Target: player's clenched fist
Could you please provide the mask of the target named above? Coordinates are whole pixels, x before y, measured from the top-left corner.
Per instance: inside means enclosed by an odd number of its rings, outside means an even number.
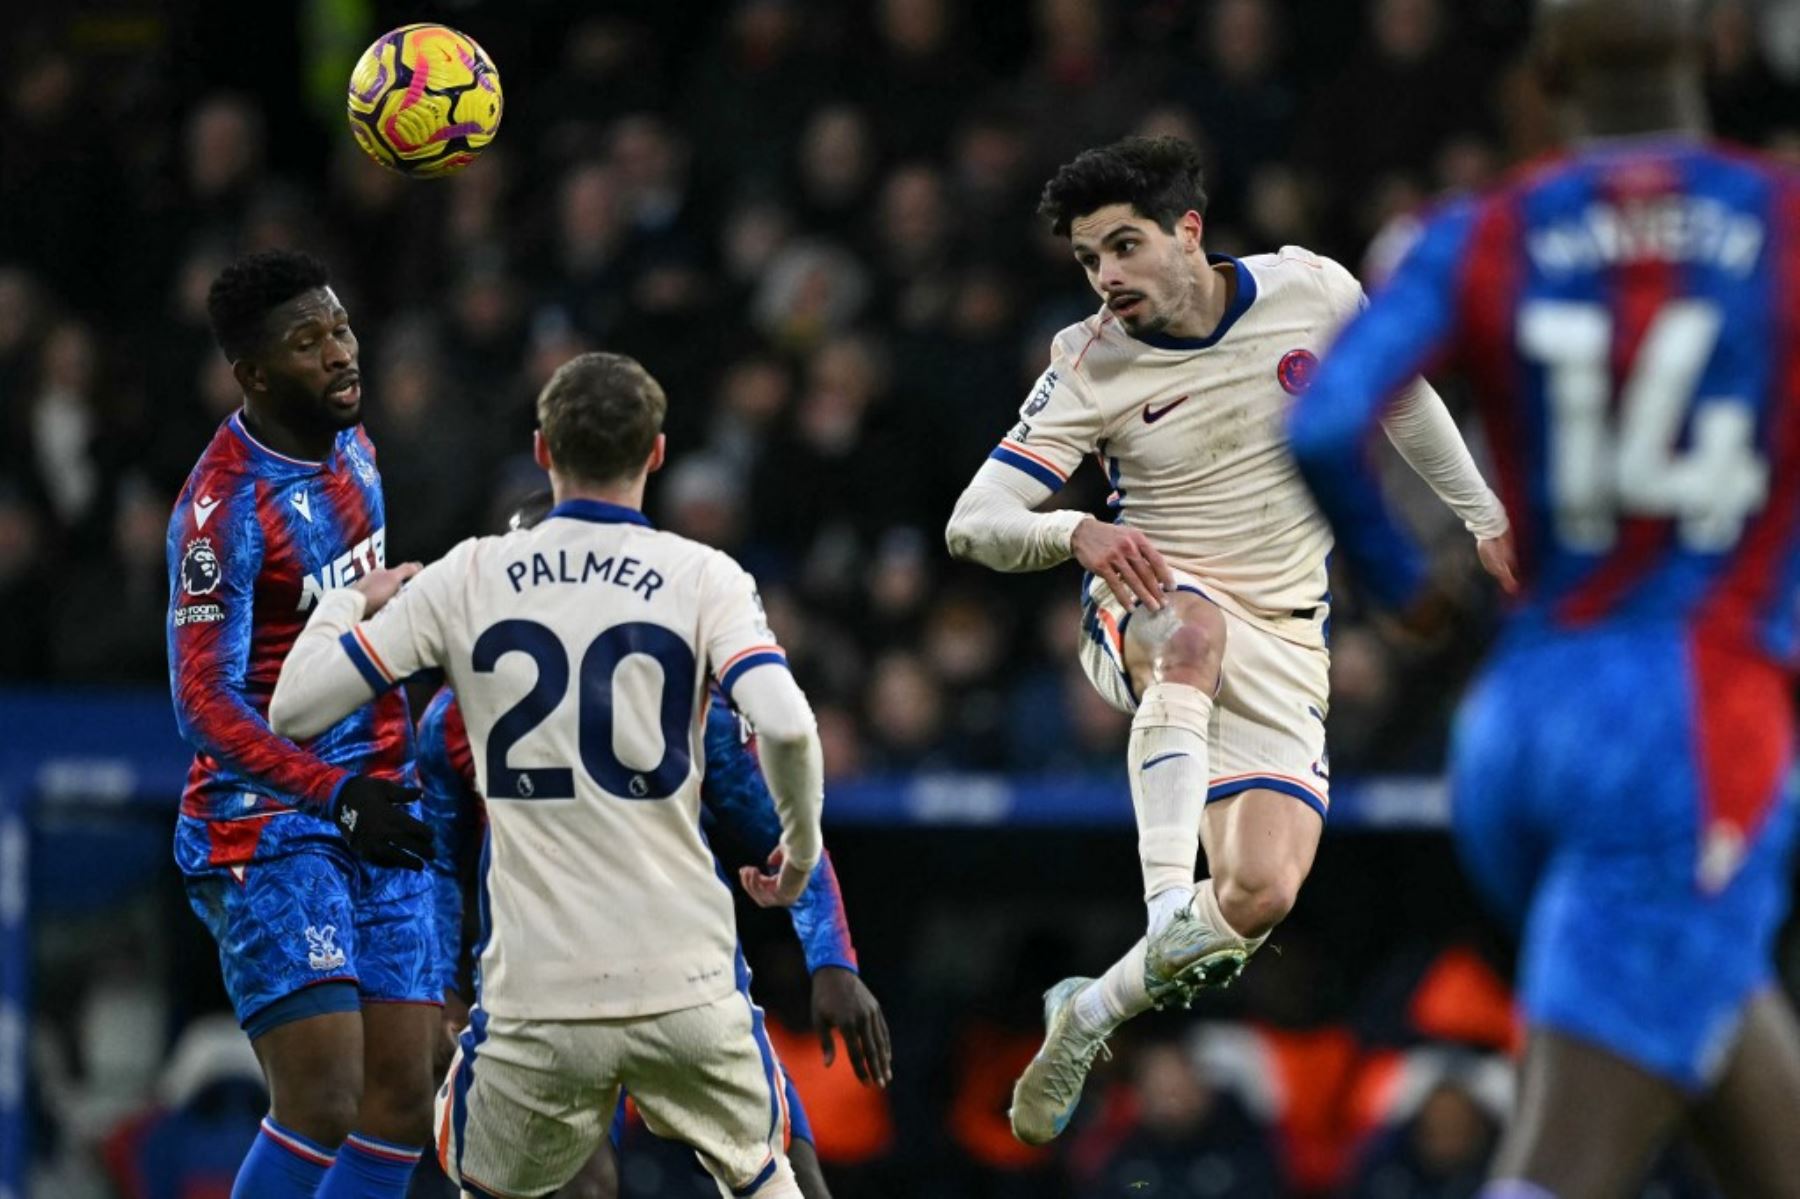
[[[763,907],[789,907],[798,901],[804,891],[812,869],[799,867],[787,861],[783,848],[777,847],[767,860],[767,873],[753,866],[743,866],[739,873],[740,881],[746,892],[757,905]]]
[[[353,852],[379,866],[396,867],[418,871],[432,855],[432,839],[429,827],[406,811],[406,806],[418,798],[420,793],[383,779],[359,775],[345,780],[332,803],[331,815]]]
[[[1121,604],[1129,608],[1139,601],[1153,611],[1163,607],[1163,593],[1174,589],[1174,580],[1168,564],[1141,531],[1124,525],[1109,524],[1091,518],[1078,525],[1072,535],[1070,544],[1073,555],[1084,568],[1107,583]]]

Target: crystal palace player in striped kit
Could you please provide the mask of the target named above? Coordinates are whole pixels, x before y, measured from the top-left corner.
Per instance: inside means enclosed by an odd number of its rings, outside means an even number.
[[[402,1195],[430,1130],[431,1046],[437,1027],[429,882],[420,871],[430,832],[401,806],[414,797],[400,785],[412,772],[411,726],[404,696],[387,694],[300,745],[271,731],[265,716],[280,665],[322,594],[382,565],[385,545],[384,507],[372,447],[358,424],[361,400],[356,339],[322,265],[305,255],[275,251],[240,260],[215,280],[207,303],[215,337],[232,364],[245,405],[222,425],[192,472],[173,512],[167,546],[171,583],[168,641],[177,724],[196,752],[181,807],[174,850],[194,909],[219,943],[226,988],[262,1064],[273,1098],[272,1111],[239,1173],[233,1195],[257,1199]]]
[[[1386,291],[1331,351],[1290,427],[1296,455],[1361,577],[1402,601],[1418,576],[1410,545],[1386,517],[1358,449],[1395,385],[1431,361],[1457,363],[1476,389],[1518,539],[1524,597],[1460,714],[1452,757],[1455,829],[1468,869],[1498,908],[1524,926],[1519,978],[1529,1031],[1520,1096],[1485,1195],[1572,1199],[1633,1194],[1655,1148],[1687,1123],[1731,1195],[1800,1194],[1800,1030],[1772,972],[1773,942],[1789,900],[1794,832],[1792,673],[1800,631],[1800,176],[1743,153],[1707,144],[1695,6],[1682,0],[1565,0],[1540,6],[1539,57],[1587,140],[1568,158],[1530,168],[1493,195],[1453,205],[1432,221]]]

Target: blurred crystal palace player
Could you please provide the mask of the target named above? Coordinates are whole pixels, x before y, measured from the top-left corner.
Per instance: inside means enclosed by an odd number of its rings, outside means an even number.
[[[1520,548],[1524,598],[1458,718],[1451,775],[1457,839],[1471,873],[1501,910],[1524,925],[1520,983],[1529,1032],[1517,1112],[1494,1162],[1493,1197],[1632,1195],[1656,1145],[1687,1124],[1731,1195],[1800,1194],[1800,1031],[1771,967],[1792,877],[1794,729],[1791,677],[1800,646],[1800,178],[1788,170],[1705,142],[1703,66],[1694,5],[1683,0],[1566,0],[1540,5],[1539,60],[1586,141],[1573,156],[1529,169],[1494,194],[1451,206],[1433,220],[1386,290],[1333,348],[1291,429],[1295,451],[1354,566],[1403,598],[1418,570],[1362,469],[1361,442],[1394,385],[1430,361],[1457,363],[1477,390]]]
[[[1098,691],[1133,718],[1128,760],[1149,914],[1148,936],[1099,980],[1065,979],[1046,996],[1046,1041],[1015,1089],[1011,1120],[1020,1139],[1042,1143],[1066,1126],[1095,1053],[1119,1021],[1203,985],[1228,982],[1290,909],[1313,861],[1327,806],[1327,556],[1332,539],[1288,456],[1282,421],[1332,333],[1362,305],[1362,289],[1342,266],[1294,246],[1241,261],[1203,251],[1205,200],[1197,150],[1179,139],[1132,139],[1078,156],[1047,185],[1040,211],[1069,242],[1104,308],[1054,338],[1050,366],[1023,406],[1020,422],[983,465],[958,503],[947,532],[951,553],[1003,570],[1045,569],[1073,557],[1086,568],[1081,663]],[[1505,513],[1479,476],[1451,418],[1429,385],[1413,380],[1385,422],[1389,438],[1481,541],[1483,560],[1504,577],[1509,553]],[[1116,524],[1074,511],[1035,513],[1089,453],[1098,456],[1115,489]],[[1203,833],[1212,876],[1195,885],[1194,871]]]
[[[238,1176],[234,1196],[400,1196],[430,1131],[432,1041],[437,1023],[429,882],[419,869],[430,845],[428,830],[401,807],[412,766],[411,726],[404,696],[386,694],[300,746],[271,732],[265,712],[283,660],[320,595],[382,565],[385,537],[383,500],[372,447],[361,429],[357,342],[321,264],[304,255],[276,251],[241,260],[215,280],[207,303],[215,337],[232,363],[245,406],[223,424],[193,470],[174,510],[168,538],[171,596],[167,635],[178,726],[195,751],[174,846],[192,904],[219,944],[226,988],[263,1066],[273,1098],[272,1111]]]

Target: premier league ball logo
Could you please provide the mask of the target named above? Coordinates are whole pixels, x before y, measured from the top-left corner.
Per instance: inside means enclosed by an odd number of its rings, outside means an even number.
[[[180,575],[184,591],[191,596],[207,595],[214,591],[221,581],[222,571],[209,537],[201,537],[190,541],[184,552],[180,567]]]

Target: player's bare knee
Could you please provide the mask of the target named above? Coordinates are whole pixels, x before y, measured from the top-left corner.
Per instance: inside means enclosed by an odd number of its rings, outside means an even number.
[[[1142,682],[1166,682],[1192,686],[1210,693],[1216,689],[1225,648],[1226,628],[1222,613],[1212,603],[1183,596],[1179,598],[1192,601],[1170,606],[1157,613],[1137,612],[1127,628],[1128,654],[1134,661],[1134,672],[1148,676]]]
[[[1225,877],[1215,880],[1215,892],[1222,914],[1235,931],[1247,938],[1259,937],[1269,932],[1290,913],[1297,899],[1301,880],[1298,876],[1290,877],[1286,872],[1276,871],[1244,877]]]
[[[1184,621],[1170,633],[1160,652],[1161,674],[1164,681],[1184,684],[1210,691],[1216,682],[1224,650],[1224,629],[1222,624],[1215,627],[1208,623]]]
[[[336,1078],[322,1078],[304,1086],[284,1089],[277,1086],[271,1114],[279,1124],[327,1147],[336,1147],[356,1127],[362,1102],[362,1095],[357,1081],[340,1076]]]

